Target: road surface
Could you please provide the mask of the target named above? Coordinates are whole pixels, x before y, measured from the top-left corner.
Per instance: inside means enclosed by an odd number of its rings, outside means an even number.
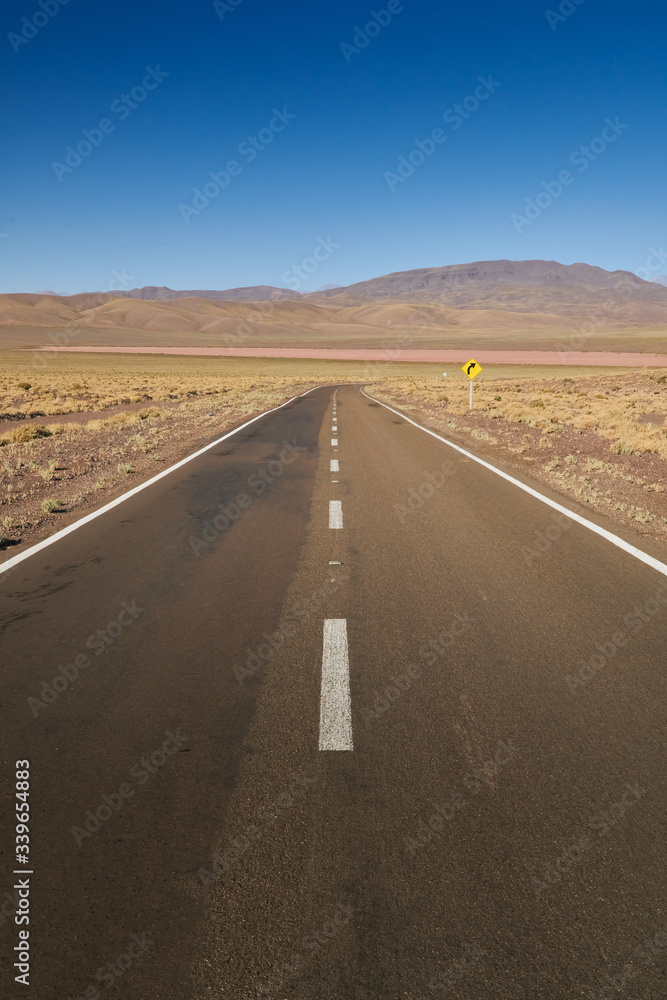
[[[4,995],[55,999],[121,996],[126,1000],[463,998],[470,1000],[552,1000],[624,996],[645,1000],[667,996],[665,668],[667,577],[367,397],[355,386],[321,388],[273,412],[2,575],[0,714],[2,769],[0,948]],[[19,928],[11,915],[15,874],[13,783],[17,760],[30,761],[30,989],[12,981]]]

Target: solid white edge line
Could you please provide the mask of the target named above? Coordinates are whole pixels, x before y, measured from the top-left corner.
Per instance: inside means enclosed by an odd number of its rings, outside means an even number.
[[[324,621],[323,640],[319,746],[319,751],[353,751],[348,643],[347,638],[346,619],[330,619]]]
[[[644,552],[621,538],[582,516],[572,511],[482,459],[413,420],[404,413],[391,407],[374,397],[369,396],[362,388],[360,391],[366,396],[438,440],[498,475],[535,498],[597,534],[627,553],[633,556],[663,575],[667,576],[667,564]]]
[[[92,521],[186,464],[258,420],[321,387],[317,386],[296,397],[293,397],[282,404],[260,414],[166,469],[95,511],[76,521],[21,553],[13,557],[0,565],[0,574],[4,573],[24,560],[58,541],[78,528]]]
[[[338,500],[331,500],[329,503],[329,529],[343,529],[343,523],[342,502]]]

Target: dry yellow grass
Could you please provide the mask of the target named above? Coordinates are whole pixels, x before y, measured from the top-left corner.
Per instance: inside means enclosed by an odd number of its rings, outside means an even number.
[[[558,491],[649,531],[662,531],[667,522],[664,461],[667,457],[667,377],[660,372],[554,367],[487,366],[474,388],[475,410],[468,414],[468,381],[452,367],[445,383],[440,365],[275,359],[214,358],[126,355],[48,355],[48,364],[27,353],[5,353],[0,364],[0,522],[6,518],[0,546],[58,526],[59,519],[91,504],[98,504],[127,489],[129,479],[135,483],[254,415],[318,384],[372,384],[377,396],[408,410],[451,436],[468,437],[471,448],[521,464]],[[63,503],[51,513],[40,507],[56,491]]]
[[[590,430],[610,442],[607,450],[619,454],[652,452],[667,460],[667,393],[667,377],[659,370],[607,375],[581,376],[576,383],[566,375],[549,383],[536,378],[526,378],[513,382],[480,376],[474,386],[474,412],[512,423],[523,423],[548,435],[568,427],[574,430]],[[379,392],[444,409],[453,416],[468,415],[469,397],[469,382],[456,376],[440,382],[413,379],[387,378],[373,387]]]
[[[193,359],[122,359],[120,364],[103,357],[78,364],[76,359],[59,357],[36,377],[29,377],[25,354],[3,359],[0,378],[0,512],[12,526],[2,530],[1,549],[46,529],[55,530],[63,517],[93,503],[98,504],[127,489],[128,478],[147,478],[207,441],[255,415],[317,384],[313,379],[286,372],[280,375],[235,374]],[[55,504],[51,500],[55,481],[61,501]]]
[[[664,539],[667,529],[667,377],[661,370],[573,376],[562,369],[559,378],[494,379],[485,372],[474,386],[474,409],[469,411],[469,382],[455,374],[445,382],[418,378],[388,378],[374,384],[368,391],[455,439],[467,439],[470,447],[492,457],[527,469],[532,478],[546,482],[553,489],[655,538]]]
[[[207,397],[219,397],[237,389],[245,393],[255,388],[267,391],[296,383],[295,377],[283,376],[263,382],[260,388],[253,376],[235,376],[222,382],[218,373],[206,374],[201,365],[192,372],[185,365],[162,372],[155,363],[151,374],[143,374],[140,366],[118,366],[114,368],[104,363],[83,370],[74,362],[67,366],[60,364],[59,358],[55,363],[21,384],[30,388],[20,388],[11,365],[3,364],[3,372],[0,376],[0,416],[27,416],[34,414],[49,416],[102,411],[108,408],[155,401],[160,402]],[[30,367],[23,362],[22,371]]]

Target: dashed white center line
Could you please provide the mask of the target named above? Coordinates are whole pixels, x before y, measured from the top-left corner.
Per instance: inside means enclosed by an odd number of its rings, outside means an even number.
[[[330,472],[339,472],[339,460],[334,459],[330,459]]]
[[[336,438],[332,438],[331,440],[331,444],[333,447],[337,447],[338,445],[338,439]]]
[[[343,529],[342,501],[334,500],[329,502],[329,529]]]
[[[348,644],[345,618],[324,620],[319,745],[319,751],[353,751]]]

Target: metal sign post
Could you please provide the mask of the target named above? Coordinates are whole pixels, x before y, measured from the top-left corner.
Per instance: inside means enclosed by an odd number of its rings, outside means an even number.
[[[473,380],[481,373],[482,369],[481,365],[472,357],[467,363],[463,365],[461,369],[470,381],[469,410],[472,410],[473,390]]]

